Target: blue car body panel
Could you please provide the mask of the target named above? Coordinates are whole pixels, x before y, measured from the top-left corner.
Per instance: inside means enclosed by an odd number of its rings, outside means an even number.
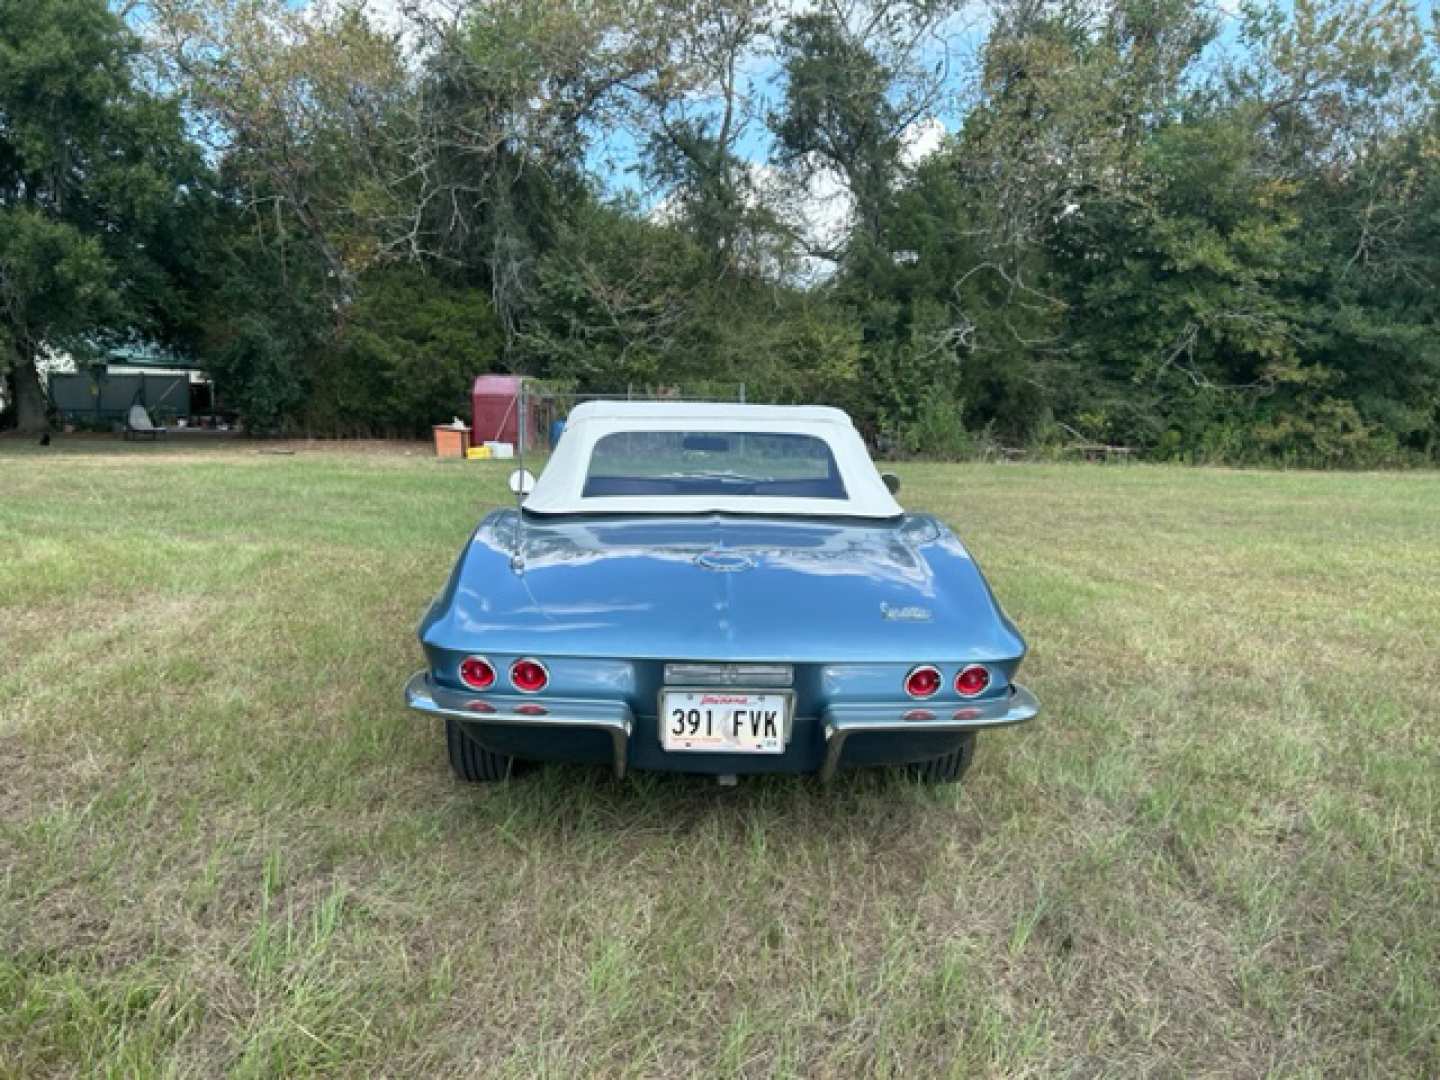
[[[427,646],[460,650],[484,649],[502,640],[509,651],[557,656],[812,662],[895,660],[915,662],[943,644],[945,654],[1005,663],[1024,656],[1024,641],[999,607],[973,559],[950,530],[930,516],[910,515],[892,524],[726,517],[591,519],[521,521],[521,512],[506,509],[486,517],[469,542],[446,591],[421,625],[421,640]],[[510,566],[517,553],[524,566],[517,574]]]
[[[474,736],[496,752],[550,760],[612,760],[616,766],[721,773],[832,770],[849,735],[846,763],[915,761],[951,752],[966,732],[1030,718],[1039,706],[1011,681],[1027,647],[964,546],[943,523],[923,513],[879,520],[721,514],[544,517],[506,508],[487,515],[468,541],[444,590],[427,611],[418,630],[429,666],[407,689],[407,701],[422,712],[463,718]],[[785,751],[780,755],[669,753],[662,749],[657,730],[657,704],[667,662],[792,664],[795,715]],[[458,678],[459,662],[471,654],[485,655],[500,673],[517,657],[541,658],[551,681],[535,701],[559,703],[543,716],[528,718],[508,710],[520,697],[503,678],[488,693],[472,695]],[[625,719],[601,728],[565,725],[565,701],[613,703]],[[945,681],[936,697],[917,703],[902,692],[905,674],[920,662],[940,666]],[[970,663],[984,663],[992,682],[978,698],[961,698],[953,687],[954,674]],[[481,700],[491,717],[465,713],[470,698]],[[932,713],[928,722],[910,722],[919,703]]]

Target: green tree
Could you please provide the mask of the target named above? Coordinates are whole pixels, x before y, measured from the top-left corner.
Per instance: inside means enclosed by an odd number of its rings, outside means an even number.
[[[943,63],[935,68],[923,47],[956,5],[942,0],[870,0],[856,4],[831,1],[794,15],[778,32],[775,44],[785,72],[784,100],[769,122],[777,140],[776,160],[803,180],[825,170],[842,179],[853,203],[853,223],[847,247],[882,245],[883,221],[900,178],[902,141],[910,125],[931,115],[941,96]],[[837,261],[844,252],[833,247],[815,253]]]
[[[355,301],[348,309],[337,347],[317,350],[308,368],[313,381],[304,416],[306,426],[335,434],[378,436],[413,436],[427,433],[432,424],[469,413],[469,391],[474,375],[498,369],[503,353],[502,331],[486,296],[477,290],[459,288],[415,266],[404,265],[372,270],[358,281]]]
[[[177,106],[142,87],[135,70],[138,42],[101,0],[0,0],[0,360],[19,429],[36,431],[46,425],[46,405],[37,362],[43,350],[83,354],[102,336],[164,327],[169,298],[164,263],[165,221],[198,183],[198,157],[185,139]]]
[[[1078,344],[1076,361],[1089,369],[1093,391],[1072,417],[1090,438],[1153,444],[1168,413],[1199,391],[1254,396],[1289,392],[1317,377],[1303,365],[1304,313],[1292,300],[1312,271],[1301,245],[1292,185],[1270,179],[1255,167],[1259,141],[1253,128],[1225,114],[1169,127],[1151,136],[1136,171],[1145,175],[1128,204],[1100,204],[1066,218],[1055,239],[1056,262],[1069,298],[1067,331]]]
[[[986,433],[1006,443],[1107,439],[1170,456],[1344,464],[1440,453],[1440,193],[1434,49],[1412,0],[1257,0],[1229,13],[1187,0],[987,0],[990,16],[972,70],[955,0],[530,0],[399,6],[403,34],[379,25],[360,4],[300,5],[291,0],[145,0],[165,79],[183,88],[224,184],[223,198],[184,210],[214,227],[163,225],[145,260],[116,261],[143,231],[118,222],[71,237],[59,212],[27,217],[14,195],[0,239],[12,256],[6,283],[36,308],[55,297],[55,327],[78,311],[154,311],[163,333],[189,333],[255,426],[303,425],[336,433],[410,432],[457,409],[468,374],[498,366],[600,391],[639,385],[746,383],[754,399],[843,403],[874,436],[911,453],[967,454]],[[813,237],[814,181],[842,187],[852,212],[836,237]],[[633,146],[644,195],[616,195],[595,167]],[[959,118],[938,152],[917,163],[908,156],[915,123]],[[185,233],[204,233],[205,258],[184,246]],[[766,57],[780,65],[766,104]],[[166,292],[178,272],[192,287]]]
[[[519,335],[515,357],[524,370],[574,384],[584,391],[611,391],[629,384],[649,385],[663,380],[680,381],[705,368],[710,350],[703,339],[711,328],[695,307],[704,295],[696,284],[708,278],[706,254],[690,235],[611,206],[589,201],[561,225],[553,248],[539,260],[533,297]]]
[[[205,235],[205,260],[192,271],[198,303],[192,329],[195,351],[214,380],[220,403],[227,410],[238,412],[249,432],[270,433],[292,427],[314,394],[314,380],[308,368],[309,359],[334,352],[334,308],[328,263],[314,247],[282,227],[255,227],[243,196],[227,188]]]
[[[691,5],[678,35],[675,61],[645,88],[640,119],[648,133],[643,172],[663,195],[666,216],[676,227],[690,232],[710,257],[716,276],[761,275],[774,266],[787,264],[789,255],[786,231],[770,203],[772,194],[758,181],[756,167],[742,158],[741,145],[754,135],[759,108],[756,75],[747,72],[769,40],[774,16],[770,0],[705,0]]]

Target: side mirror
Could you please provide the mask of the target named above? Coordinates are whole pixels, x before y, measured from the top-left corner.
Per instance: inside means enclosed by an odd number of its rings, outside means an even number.
[[[536,477],[527,469],[520,468],[512,471],[508,479],[508,485],[511,492],[520,495],[527,495],[533,491],[536,483]]]
[[[880,475],[883,482],[892,495],[898,494],[901,487],[901,483],[900,479],[895,473],[885,472]]]

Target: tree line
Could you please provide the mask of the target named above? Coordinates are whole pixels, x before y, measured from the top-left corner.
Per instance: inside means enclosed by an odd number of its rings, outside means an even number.
[[[959,458],[992,449],[1118,444],[1157,459],[1336,466],[1434,462],[1440,455],[1440,143],[1434,19],[1408,0],[1320,0],[1216,6],[1180,0],[600,0],[308,0],[0,0],[0,356],[8,421],[30,430],[45,423],[44,358],[63,353],[83,364],[117,341],[156,340],[193,354],[251,429],[338,435],[413,435],[463,409],[470,377],[489,370],[525,373],[580,392],[745,384],[751,400],[840,404],[889,452]]]

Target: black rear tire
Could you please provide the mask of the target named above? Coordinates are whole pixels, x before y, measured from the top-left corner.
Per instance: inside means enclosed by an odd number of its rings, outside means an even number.
[[[959,782],[970,768],[974,758],[977,736],[975,732],[966,732],[963,736],[960,746],[950,753],[925,761],[916,763],[910,766],[911,772],[918,780],[928,783],[952,783]]]
[[[506,780],[512,771],[515,760],[510,756],[493,752],[483,747],[465,732],[463,724],[448,717],[445,722],[447,747],[450,765],[456,776],[463,781],[471,783],[485,783]]]

